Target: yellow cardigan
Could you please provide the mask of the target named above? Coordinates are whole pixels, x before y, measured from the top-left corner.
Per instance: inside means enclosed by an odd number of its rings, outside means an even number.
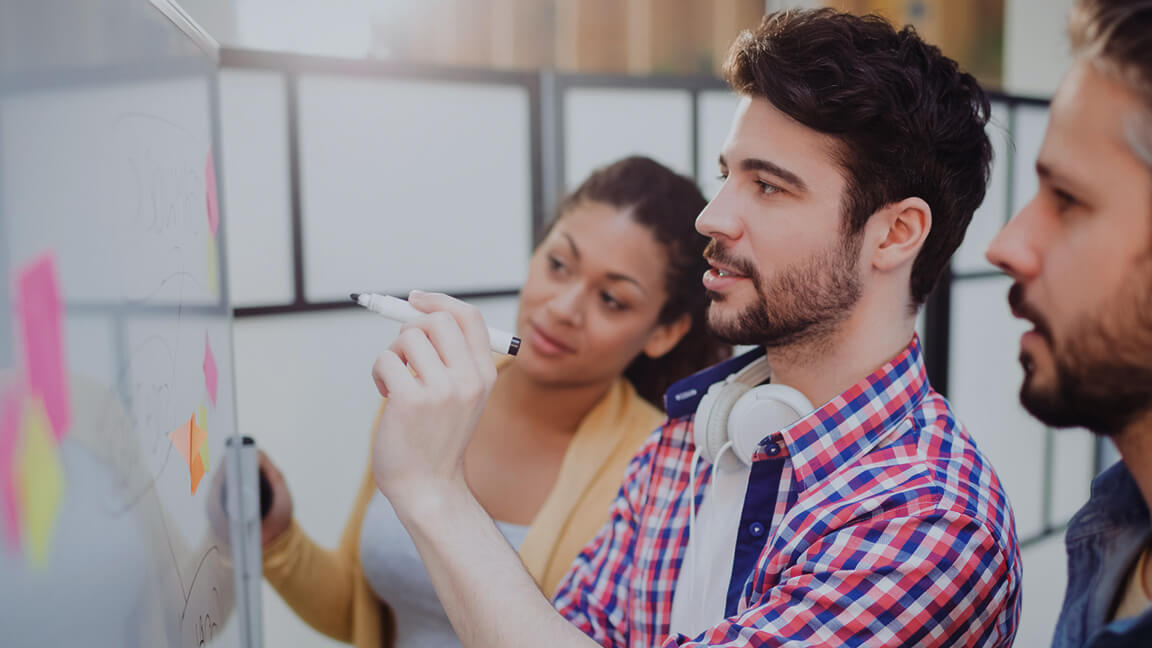
[[[564,456],[556,484],[531,525],[518,555],[543,592],[551,596],[583,547],[591,541],[606,521],[628,463],[650,433],[664,421],[663,413],[639,396],[629,382],[621,378],[583,419]],[[361,648],[377,648],[394,644],[394,631],[390,610],[373,593],[362,571],[359,546],[363,517],[376,488],[369,468],[337,549],[324,549],[311,540],[295,522],[264,550],[264,576],[301,618],[318,631]]]

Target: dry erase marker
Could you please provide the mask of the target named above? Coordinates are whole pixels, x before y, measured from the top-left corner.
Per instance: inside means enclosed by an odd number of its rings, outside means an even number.
[[[353,293],[349,295],[353,301],[369,310],[401,323],[407,323],[425,314],[411,306],[407,301],[389,295]],[[509,333],[489,327],[488,332],[490,348],[493,352],[514,356],[518,353],[521,343],[521,339]]]

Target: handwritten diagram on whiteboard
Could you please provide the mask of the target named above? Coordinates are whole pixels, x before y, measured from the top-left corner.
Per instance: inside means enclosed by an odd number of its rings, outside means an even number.
[[[3,272],[0,338],[0,619],[5,645],[239,646],[233,565],[221,504],[225,439],[235,434],[230,313],[224,288],[223,229],[217,198],[214,65],[150,8],[109,1],[98,3],[123,22],[121,38],[141,40],[109,50],[133,52],[129,60],[93,69],[85,52],[66,52],[59,70],[49,66],[0,75],[0,262]]]

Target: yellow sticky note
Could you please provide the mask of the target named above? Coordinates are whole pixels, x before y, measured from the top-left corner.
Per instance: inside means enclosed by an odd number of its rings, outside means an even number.
[[[17,456],[17,470],[22,502],[24,545],[33,564],[42,567],[47,563],[58,511],[64,492],[64,473],[43,401],[39,396],[32,396],[26,403],[23,420],[21,446]]]
[[[200,405],[197,415],[197,423],[200,428],[205,431],[205,439],[199,449],[204,471],[207,472],[210,470],[209,457],[209,446],[207,438],[207,426],[206,422],[207,416],[207,411],[205,405]]]

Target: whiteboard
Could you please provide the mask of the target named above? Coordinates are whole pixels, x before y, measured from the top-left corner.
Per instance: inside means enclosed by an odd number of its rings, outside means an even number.
[[[287,112],[285,80],[282,74],[268,71],[225,69],[220,72],[220,102],[222,145],[221,157],[230,177],[244,180],[225,184],[221,197],[225,210],[231,217],[229,223],[229,286],[233,304],[237,307],[290,303],[294,300],[292,259],[290,183]]]
[[[720,179],[718,160],[732,124],[740,99],[739,95],[726,91],[705,91],[700,93],[697,100],[699,120],[698,128],[697,165],[699,172],[697,182],[705,196],[710,200],[715,197],[724,182]]]
[[[1047,128],[1049,115],[1048,108],[1044,106],[1022,105],[1016,109],[1013,136],[1015,149],[1013,214],[1018,212],[1035,197],[1039,186],[1035,166]]]
[[[984,255],[989,245],[1008,219],[1008,178],[1014,159],[1011,154],[1010,141],[1010,109],[1004,102],[993,102],[990,119],[986,127],[986,132],[992,144],[994,155],[990,172],[990,179],[983,202],[973,215],[964,239],[951,260],[954,273],[976,272],[994,270]]]
[[[949,398],[957,415],[981,450],[996,469],[1013,509],[1019,537],[1026,538],[1042,531],[1048,522],[1044,519],[1044,490],[1046,428],[1023,409],[1017,396],[1025,374],[1018,361],[1019,338],[1028,328],[1028,323],[1014,318],[1006,307],[1006,296],[1013,280],[1005,276],[957,281],[952,288],[951,327],[949,377]],[[1071,472],[1066,477],[1072,481],[1077,473]],[[1090,459],[1082,456],[1083,463],[1090,466]]]
[[[581,87],[568,89],[561,98],[563,103],[564,192],[571,192],[595,169],[630,155],[642,155],[650,157],[683,175],[693,177],[692,142],[692,93],[683,89],[609,88]]]
[[[346,301],[348,293],[367,290],[400,294],[414,288],[462,293],[510,290],[522,284],[532,244],[532,216],[529,95],[523,86],[439,81],[410,81],[308,74],[298,80],[299,141],[305,295],[310,301]]]
[[[0,1],[5,58],[0,70],[0,275],[0,506],[0,626],[5,647],[83,645],[122,646],[241,646],[246,612],[237,601],[237,581],[220,503],[226,440],[236,434],[232,360],[232,324],[225,282],[224,229],[217,195],[216,66],[214,45],[173,6],[156,6],[144,0]]]

